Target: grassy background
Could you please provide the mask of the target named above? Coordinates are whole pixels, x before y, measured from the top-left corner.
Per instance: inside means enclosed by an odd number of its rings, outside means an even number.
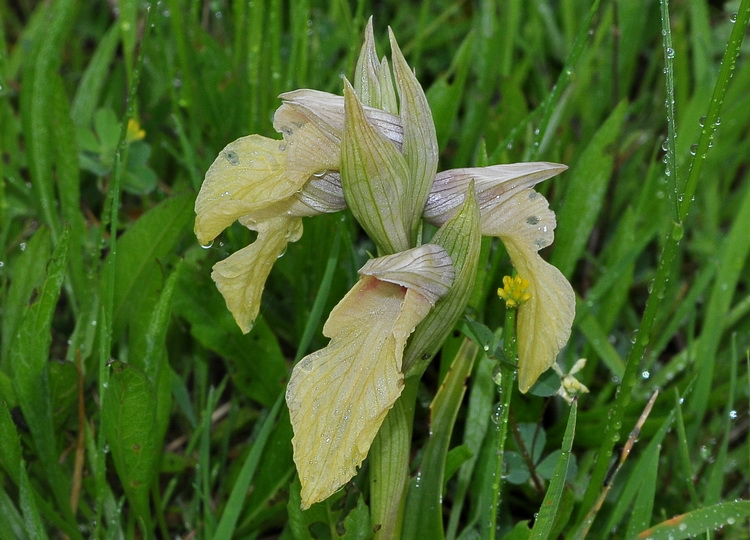
[[[278,261],[266,288],[261,316],[250,335],[241,335],[209,277],[211,264],[251,241],[250,233],[235,225],[206,250],[192,236],[192,205],[205,171],[223,145],[248,132],[275,136],[270,122],[281,92],[302,87],[341,92],[341,74],[351,75],[366,19],[372,13],[381,54],[386,53],[386,26],[391,25],[432,104],[441,147],[441,169],[526,160],[565,162],[571,170],[541,188],[559,217],[555,245],[544,255],[569,277],[580,299],[572,337],[559,360],[565,366],[589,359],[579,377],[591,390],[572,411],[560,398],[513,394],[508,424],[497,425],[493,354],[476,358],[456,420],[430,436],[428,409],[463,337],[459,328],[427,372],[419,395],[413,442],[415,472],[432,444],[452,449],[437,462],[447,484],[432,519],[449,538],[488,537],[493,495],[501,483],[497,533],[529,537],[527,522],[538,514],[536,536],[582,536],[593,517],[590,537],[629,538],[678,514],[688,514],[651,532],[653,538],[702,534],[748,538],[749,487],[750,223],[750,68],[748,43],[721,65],[746,29],[748,1],[672,2],[669,19],[655,0],[527,2],[517,1],[350,2],[182,1],[95,3],[57,2],[0,2],[3,38],[0,42],[0,316],[0,529],[8,538],[81,537],[369,537],[367,467],[334,499],[302,514],[291,456],[289,417],[279,400],[294,359],[326,344],[319,331],[326,315],[353,283],[370,247],[348,214],[305,220],[305,235]],[[500,244],[485,242],[486,269],[472,297],[471,316],[493,330],[502,325],[503,310],[493,291],[510,268]],[[660,391],[636,445],[613,479],[607,471],[656,389]],[[495,477],[497,437],[507,432],[503,481]]]

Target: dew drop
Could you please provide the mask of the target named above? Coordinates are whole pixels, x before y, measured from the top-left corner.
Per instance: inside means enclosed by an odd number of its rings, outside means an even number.
[[[702,116],[699,121],[699,125],[704,128],[706,120],[706,116]]]
[[[231,164],[236,166],[240,163],[240,159],[239,155],[235,152],[230,150],[225,152],[224,155],[227,160]]]
[[[673,48],[669,47],[666,50],[666,54],[669,59],[674,58],[675,54],[675,52]]]
[[[203,249],[210,249],[213,245],[213,240],[212,240],[205,244],[200,244]]]
[[[737,19],[737,14],[738,13],[734,12],[730,15],[729,19],[731,23],[735,23]]]
[[[526,220],[527,223],[531,225],[536,225],[540,220],[541,219],[536,216],[529,216]]]
[[[693,156],[695,156],[697,152],[698,145],[694,143],[690,147],[690,154]]]

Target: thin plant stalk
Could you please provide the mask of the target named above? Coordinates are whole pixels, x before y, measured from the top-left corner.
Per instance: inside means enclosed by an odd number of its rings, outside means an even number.
[[[615,443],[619,440],[619,434],[624,414],[632,396],[641,362],[647,351],[654,325],[679,248],[684,230],[683,223],[688,214],[700,172],[718,116],[747,23],[750,18],[750,0],[743,0],[739,9],[737,19],[727,46],[719,75],[709,107],[711,117],[707,116],[705,124],[711,126],[703,131],[684,191],[680,189],[679,173],[672,167],[676,193],[677,219],[673,221],[661,255],[652,290],[648,297],[643,317],[637,332],[635,342],[629,352],[621,385],[618,389],[592,473],[580,510],[579,519],[587,515],[593,507],[603,486]],[[667,61],[667,71],[671,69],[671,30],[669,24],[668,1],[661,2],[665,57]],[[667,95],[674,95],[674,78],[667,76]],[[669,137],[674,138],[675,134],[671,129]],[[666,146],[675,147],[673,141]],[[674,117],[669,123],[674,124]]]
[[[492,490],[492,498],[490,512],[490,519],[489,540],[496,539],[498,511],[501,499],[500,494],[502,486],[505,446],[508,433],[510,403],[514,378],[514,369],[508,361],[517,357],[515,332],[516,314],[516,309],[507,309],[504,327],[503,359],[500,359],[498,366],[499,370],[498,401],[494,419],[497,425],[496,458]]]

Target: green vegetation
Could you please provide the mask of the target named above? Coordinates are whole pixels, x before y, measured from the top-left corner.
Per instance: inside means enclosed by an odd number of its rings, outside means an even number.
[[[385,537],[390,528],[374,517],[401,508],[405,538],[629,538],[746,537],[750,518],[750,180],[750,43],[746,42],[750,0],[659,3],[655,0],[465,1],[254,1],[82,3],[70,0],[37,2],[0,2],[0,171],[0,535],[4,538],[356,538]],[[386,26],[391,25],[431,104],[441,151],[439,169],[525,161],[565,162],[571,170],[538,186],[558,216],[555,243],[541,254],[564,273],[577,293],[577,313],[570,341],[558,359],[563,374],[586,357],[575,377],[590,389],[570,405],[557,394],[561,376],[551,369],[527,395],[508,383],[513,346],[501,338],[513,322],[495,293],[512,269],[501,243],[486,237],[468,310],[416,387],[407,494],[401,500],[373,484],[393,447],[373,445],[379,459],[367,460],[354,480],[327,500],[302,512],[284,392],[294,361],[328,343],[321,330],[328,314],[355,282],[373,247],[348,211],[304,221],[305,233],[277,262],[266,285],[260,314],[249,334],[242,335],[210,277],[212,265],[253,240],[254,233],[235,223],[210,246],[200,246],[193,234],[194,200],[208,168],[224,145],[250,132],[277,138],[271,123],[279,93],[305,87],[342,94],[342,73],[351,78],[368,16],[372,15],[380,54],[388,51]]]

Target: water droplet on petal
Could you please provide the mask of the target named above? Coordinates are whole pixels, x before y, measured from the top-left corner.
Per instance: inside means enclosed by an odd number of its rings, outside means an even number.
[[[203,249],[210,249],[213,245],[213,240],[212,240],[205,244],[200,244]]]
[[[239,155],[235,152],[230,150],[225,152],[224,155],[227,160],[231,164],[236,166],[240,163],[240,159]]]

